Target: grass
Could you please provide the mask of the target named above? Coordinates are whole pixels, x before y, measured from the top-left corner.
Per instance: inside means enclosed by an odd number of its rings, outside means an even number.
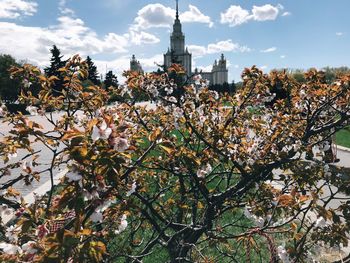
[[[246,261],[246,246],[236,240],[230,240],[227,242],[218,242],[212,243],[208,241],[197,246],[203,249],[206,257],[211,258],[216,262],[227,263],[233,262],[233,260],[218,252],[217,247],[218,247],[223,251],[227,253],[231,253],[235,252],[237,258],[242,260],[242,262]],[[247,231],[247,227],[251,226],[251,221],[244,216],[243,215],[243,210],[239,209],[235,212],[228,212],[223,214],[221,218],[216,223],[216,225],[225,225],[234,221],[239,222],[240,227],[231,227],[227,229],[232,235],[240,233],[243,229]],[[266,240],[255,234],[254,238],[256,246],[252,246],[251,262],[268,262],[269,260],[270,254],[267,248]],[[153,253],[143,258],[143,263],[162,263],[170,260],[167,250],[159,245],[154,248]],[[111,255],[118,253],[125,242],[125,239],[130,232],[128,230],[119,236],[118,236],[108,244],[108,249]],[[146,241],[151,235],[151,230],[146,231],[141,234]],[[125,258],[116,258],[110,262],[117,263],[122,263],[126,262]],[[201,259],[197,254],[196,258]]]
[[[339,145],[350,148],[350,126],[347,127],[341,130],[336,133],[336,144]]]

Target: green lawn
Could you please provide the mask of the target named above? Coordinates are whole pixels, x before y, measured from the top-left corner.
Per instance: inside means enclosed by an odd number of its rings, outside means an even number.
[[[336,133],[336,144],[339,145],[350,148],[350,127],[348,127]]]

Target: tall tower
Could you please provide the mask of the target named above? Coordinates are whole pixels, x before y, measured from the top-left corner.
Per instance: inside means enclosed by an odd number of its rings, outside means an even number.
[[[224,83],[228,83],[228,72],[226,60],[223,54],[221,54],[221,57],[219,61],[217,63],[216,59],[212,69],[212,84],[215,85],[223,85]]]
[[[182,26],[179,17],[178,0],[176,0],[176,15],[173,27],[173,31],[170,37],[170,48],[164,56],[164,64],[166,68],[170,67],[174,63],[181,64],[185,69],[188,76],[192,74],[191,72],[192,68],[192,55],[188,52],[187,47],[185,50],[185,37],[182,31]]]
[[[132,55],[132,59],[130,61],[130,70],[132,71],[136,71],[140,73],[143,73],[143,70],[141,65],[139,61],[137,60],[136,59],[135,55]]]

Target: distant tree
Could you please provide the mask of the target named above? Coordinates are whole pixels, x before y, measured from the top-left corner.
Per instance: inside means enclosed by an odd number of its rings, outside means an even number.
[[[1,99],[8,102],[13,102],[17,100],[20,90],[21,86],[21,82],[20,81],[15,79],[11,79],[10,76],[9,69],[13,66],[19,66],[19,62],[18,64],[15,59],[10,55],[7,55],[3,54],[5,55],[0,55],[0,99]]]
[[[287,74],[286,70],[280,71],[279,71],[274,70],[270,72],[271,83],[270,88],[270,93],[274,95],[273,99],[269,101],[265,102],[266,106],[270,106],[274,105],[277,101],[284,100],[287,106],[290,102],[290,92],[291,86],[288,84],[287,86],[285,83],[280,77],[281,73],[285,75]]]
[[[235,92],[236,88],[235,83],[233,82],[230,84],[226,82],[222,84],[218,84],[212,85],[208,89],[216,91],[220,93],[226,93],[233,94]]]
[[[88,66],[88,80],[90,80],[93,84],[98,85],[100,84],[99,75],[97,69],[97,68],[92,60],[88,55],[86,61],[86,62]]]
[[[292,70],[291,69],[290,74],[294,80],[295,79],[297,82],[301,83],[305,83],[306,80],[304,74],[305,72],[304,71],[300,69],[295,69],[297,70]]]
[[[117,76],[112,73],[114,72],[110,71],[108,72],[107,72],[105,77],[104,84],[106,89],[107,89],[112,86],[113,87],[118,87],[118,83]]]
[[[64,78],[62,74],[59,70],[59,69],[64,67],[66,63],[66,60],[62,60],[63,55],[61,55],[61,53],[59,49],[58,49],[56,45],[53,45],[53,47],[50,51],[52,55],[52,56],[50,60],[50,66],[44,69],[45,73],[47,77],[51,77],[53,76],[57,77],[52,87],[53,91],[52,93],[57,96],[60,95],[64,82]]]

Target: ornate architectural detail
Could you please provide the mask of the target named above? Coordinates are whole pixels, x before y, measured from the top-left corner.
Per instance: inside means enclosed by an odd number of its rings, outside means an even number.
[[[226,58],[225,60],[224,54],[221,54],[221,57],[219,61],[215,61],[212,68],[211,72],[201,72],[202,77],[210,82],[211,85],[223,85],[224,83],[228,83],[228,72]],[[199,75],[198,69],[196,69],[194,73]]]
[[[143,73],[144,72],[141,65],[139,61],[136,60],[135,55],[133,55],[131,60],[130,61],[130,70],[132,71],[136,71],[140,73]]]
[[[182,31],[182,26],[179,17],[178,5],[178,1],[176,1],[176,15],[173,27],[173,31],[170,38],[170,48],[164,56],[164,65],[166,69],[172,65],[170,64],[176,63],[181,64],[185,69],[188,77],[192,75],[192,55],[189,53],[187,47],[185,50],[185,37]]]
[[[192,76],[192,55],[185,46],[185,37],[182,31],[182,26],[179,17],[178,0],[176,0],[176,13],[175,20],[173,26],[173,31],[170,37],[170,47],[164,55],[164,66],[166,70],[169,67],[174,63],[181,64],[185,68],[187,76],[190,77]],[[226,59],[222,53],[220,60],[214,62],[211,72],[201,72],[202,77],[210,82],[210,85],[223,85],[224,83],[228,83],[228,73]],[[130,63],[130,69],[136,71],[143,72],[142,68],[139,62],[140,61],[136,61],[134,54]],[[197,68],[193,74],[199,74],[198,70]]]

